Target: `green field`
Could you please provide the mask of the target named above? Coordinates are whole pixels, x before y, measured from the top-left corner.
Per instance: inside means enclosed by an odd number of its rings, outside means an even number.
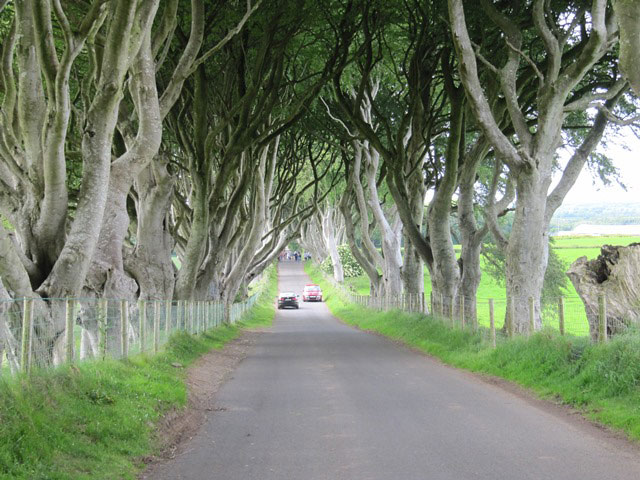
[[[594,259],[599,255],[601,246],[606,244],[615,245],[627,245],[640,241],[640,237],[630,236],[567,236],[565,237],[555,237],[553,248],[558,255],[568,266],[579,257],[585,256],[589,259]],[[477,299],[479,324],[488,326],[489,322],[488,300],[494,298],[496,327],[502,327],[506,309],[506,299],[505,286],[486,274],[482,276],[478,290]],[[570,281],[565,296],[565,323],[567,332],[580,336],[588,334],[588,326],[583,305]],[[369,281],[366,275],[349,279],[344,282],[355,292],[361,295],[369,295]],[[547,325],[557,327],[557,309],[552,306],[545,311],[542,319]],[[428,299],[431,293],[431,283],[429,273],[425,271],[425,294]],[[457,245],[455,250],[459,253],[461,246]]]

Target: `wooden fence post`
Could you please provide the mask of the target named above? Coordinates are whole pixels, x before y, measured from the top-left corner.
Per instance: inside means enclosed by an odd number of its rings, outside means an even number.
[[[507,297],[507,313],[506,317],[507,321],[507,332],[509,338],[513,338],[514,334],[514,322],[515,310],[512,297]]]
[[[433,317],[435,313],[435,303],[433,291],[431,291],[430,294],[430,312]]]
[[[464,330],[466,321],[465,320],[465,300],[464,295],[460,295],[460,310],[461,328]]]
[[[98,305],[98,334],[99,338],[98,342],[99,348],[99,354],[100,358],[104,360],[106,358],[107,350],[107,326],[108,304],[106,299],[100,299]]]
[[[490,332],[492,347],[496,349],[496,333],[495,329],[494,306],[494,301],[493,299],[489,299],[489,304],[490,326]]]
[[[160,319],[160,314],[159,301],[155,300],[153,306],[154,304],[153,310],[154,314],[153,323],[153,347],[154,353],[157,353],[159,349],[159,341]]]
[[[529,306],[529,331],[528,333],[530,337],[535,331],[535,308],[534,299],[531,295],[528,300]]]
[[[145,346],[146,312],[146,302],[143,300],[138,300],[138,312],[139,328],[140,348],[140,352],[145,352]]]
[[[477,298],[473,297],[471,301],[472,301],[472,319],[473,329],[474,333],[478,331],[478,327],[477,306]]]
[[[128,300],[121,300],[120,305],[120,313],[121,325],[120,334],[121,348],[122,358],[126,358],[128,355],[128,327],[129,323],[128,306]]]
[[[75,308],[75,304],[73,299],[67,298],[65,305],[66,309],[65,314],[66,323],[65,321],[65,353],[66,351],[65,359],[67,363],[72,363],[74,359],[74,339],[75,317],[74,312]]]
[[[165,303],[165,327],[166,339],[168,340],[169,337],[171,332],[172,323],[172,301],[170,300],[166,300]]]
[[[598,343],[605,343],[607,340],[607,329],[606,306],[606,300],[604,295],[599,295],[598,300]]]
[[[565,317],[564,302],[564,298],[560,296],[558,304],[559,320],[559,327],[560,335],[564,335],[565,333]]]
[[[23,303],[22,337],[21,342],[21,369],[23,373],[29,373],[31,368],[31,341],[33,318],[33,299],[29,298],[24,298]]]
[[[455,303],[454,297],[450,297],[450,298],[447,309],[448,314],[450,319],[451,327],[452,329],[455,328],[455,314],[454,301]]]

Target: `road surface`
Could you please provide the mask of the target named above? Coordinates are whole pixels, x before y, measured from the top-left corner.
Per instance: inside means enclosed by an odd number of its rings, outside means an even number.
[[[153,478],[201,480],[341,480],[464,480],[469,479],[640,480],[640,456],[638,448],[553,406],[508,391],[374,335],[345,326],[332,317],[323,303],[301,303],[301,309],[278,311],[273,329],[262,335],[253,350],[218,393],[216,411],[178,457],[154,470]],[[280,267],[280,290],[301,292],[308,280],[299,263],[283,263]]]

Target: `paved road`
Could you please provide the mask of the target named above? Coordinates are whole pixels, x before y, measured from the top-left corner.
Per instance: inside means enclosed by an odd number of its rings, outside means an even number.
[[[275,480],[345,480],[464,480],[469,479],[640,480],[640,454],[638,449],[568,415],[482,381],[380,338],[342,325],[331,317],[324,304],[303,303],[299,310],[279,311],[273,329],[262,335],[255,348],[219,392],[217,403],[222,410],[213,414],[180,456],[157,470],[154,479]],[[280,289],[300,292],[307,279],[298,263],[281,266]]]

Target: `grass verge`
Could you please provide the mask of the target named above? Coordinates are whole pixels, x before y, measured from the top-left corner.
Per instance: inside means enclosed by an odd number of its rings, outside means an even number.
[[[554,330],[545,330],[527,338],[523,337],[508,341],[502,339],[494,350],[490,345],[485,331],[474,333],[470,330],[453,329],[427,316],[396,311],[382,312],[367,310],[344,300],[336,289],[325,280],[319,269],[308,263],[304,267],[313,281],[322,286],[325,301],[332,313],[346,323],[365,330],[378,333],[434,356],[453,366],[500,377],[517,383],[532,390],[542,397],[565,403],[576,408],[589,418],[622,431],[636,441],[640,441],[640,332],[617,336],[605,345],[593,345],[588,338],[558,335]]]
[[[213,329],[202,335],[192,336],[183,332],[173,335],[162,352],[154,356],[140,355],[124,360],[91,361],[32,374],[29,378],[13,378],[0,381],[0,478],[48,479],[133,479],[143,466],[140,458],[157,450],[153,437],[156,422],[168,409],[184,407],[187,397],[184,370],[171,365],[177,363],[187,366],[212,349],[219,349],[238,336],[243,327],[265,326],[271,324],[274,317],[273,297],[277,294],[277,272],[271,267],[266,288],[258,302],[241,323]]]

